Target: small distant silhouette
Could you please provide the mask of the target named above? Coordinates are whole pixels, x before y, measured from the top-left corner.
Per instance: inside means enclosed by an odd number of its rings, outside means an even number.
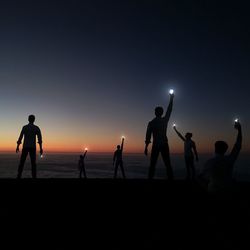
[[[148,123],[146,135],[145,146],[144,154],[148,156],[148,146],[151,142],[151,136],[153,133],[153,142],[151,156],[148,178],[151,179],[154,177],[155,169],[159,154],[160,152],[161,154],[166,168],[168,179],[171,180],[173,179],[173,173],[171,165],[169,152],[168,139],[166,134],[167,132],[167,128],[173,105],[174,94],[170,94],[170,100],[166,113],[164,117],[162,117],[164,111],[162,107],[156,107],[155,109],[155,113],[156,117],[151,121]]]
[[[43,153],[42,142],[42,137],[40,129],[38,126],[34,125],[35,120],[35,116],[31,114],[28,118],[29,124],[23,127],[18,140],[17,143],[16,153],[20,152],[19,151],[19,147],[22,142],[24,136],[24,140],[23,147],[20,162],[18,169],[18,173],[17,178],[21,178],[25,162],[28,154],[30,155],[32,170],[32,178],[36,178],[37,177],[36,164],[36,135],[38,138],[38,143],[40,147],[40,155],[44,154]]]
[[[84,160],[86,156],[87,152],[87,151],[86,149],[84,155],[80,155],[79,161],[78,163],[78,167],[80,172],[79,173],[79,178],[82,178],[82,173],[85,179],[86,178],[87,178],[85,167],[85,163]]]
[[[241,124],[237,121],[234,126],[238,132],[236,141],[232,150],[229,155],[225,155],[228,148],[228,144],[224,141],[215,141],[215,157],[207,161],[205,165],[203,170],[200,175],[201,180],[205,180],[207,187],[209,192],[223,192],[229,190],[233,180],[233,168],[242,146],[242,133]]]
[[[191,139],[192,137],[192,133],[186,133],[185,137],[177,130],[176,126],[173,126],[174,129],[177,134],[184,142],[184,151],[185,161],[187,172],[187,179],[194,179],[195,177],[195,172],[194,159],[194,155],[195,153],[196,161],[198,161],[198,154],[196,148],[195,142]]]
[[[120,166],[123,178],[125,179],[125,173],[123,165],[123,160],[122,156],[123,152],[124,142],[125,138],[123,136],[121,145],[117,145],[117,149],[114,153],[113,160],[113,166],[115,166],[114,177],[115,178],[117,177],[118,167]]]

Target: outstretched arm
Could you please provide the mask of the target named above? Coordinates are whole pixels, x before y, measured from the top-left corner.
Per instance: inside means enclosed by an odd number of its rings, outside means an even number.
[[[237,136],[236,141],[232,150],[230,154],[230,158],[231,157],[233,162],[235,162],[238,156],[242,146],[242,132],[241,125],[238,121],[235,125],[235,129],[239,130],[238,131],[238,132]]]
[[[83,158],[85,158],[87,153],[87,150],[86,150],[83,156]]]
[[[166,112],[165,117],[164,117],[166,121],[169,121],[170,116],[172,112],[173,104],[174,94],[170,94],[170,101]]]
[[[147,127],[146,135],[145,146],[144,154],[147,156],[148,152],[148,146],[151,142],[151,137],[152,133],[151,124],[149,123]]]
[[[185,139],[183,135],[177,130],[175,126],[174,125],[174,129],[178,136],[184,141],[185,141]]]
[[[121,149],[121,151],[123,151],[124,145],[124,138],[122,138]]]
[[[24,134],[24,130],[23,127],[18,140],[17,143],[16,153],[20,152],[19,151],[19,147],[22,142],[22,141]]]

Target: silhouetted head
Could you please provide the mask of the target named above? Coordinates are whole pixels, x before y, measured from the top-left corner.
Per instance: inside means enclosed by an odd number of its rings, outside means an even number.
[[[162,116],[164,111],[162,107],[159,106],[155,108],[155,113],[156,117],[161,117]]]
[[[216,141],[215,144],[215,153],[220,155],[224,155],[226,152],[228,148],[228,144],[224,141]]]
[[[192,137],[192,133],[187,132],[185,136],[186,139],[191,139]]]
[[[35,120],[35,116],[33,115],[29,115],[28,120],[29,122],[33,124]]]
[[[120,149],[120,145],[117,145],[117,149],[119,150]]]

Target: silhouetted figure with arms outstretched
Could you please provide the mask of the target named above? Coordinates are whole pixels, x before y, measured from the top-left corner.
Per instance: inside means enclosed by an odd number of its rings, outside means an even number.
[[[25,162],[28,154],[30,155],[32,170],[32,178],[36,178],[36,136],[38,139],[38,143],[40,147],[40,155],[44,154],[43,153],[42,144],[42,137],[40,129],[38,126],[34,125],[35,120],[35,116],[34,115],[30,115],[28,119],[29,123],[29,124],[23,127],[18,140],[17,143],[16,153],[20,152],[19,151],[19,147],[22,142],[24,136],[24,140],[23,147],[20,162],[18,169],[18,173],[17,178],[21,178]]]
[[[117,145],[117,149],[114,153],[113,160],[113,165],[115,166],[114,177],[115,178],[117,177],[118,167],[120,166],[122,173],[123,178],[125,179],[125,173],[123,165],[123,160],[122,156],[123,152],[124,142],[125,138],[123,137],[122,136],[122,141],[121,145]]]
[[[167,128],[170,117],[172,110],[173,104],[174,94],[170,94],[170,100],[166,113],[164,117],[162,117],[163,113],[164,112],[162,107],[156,107],[155,109],[155,113],[156,117],[151,121],[148,123],[146,135],[145,146],[145,152],[144,150],[145,155],[148,155],[148,146],[151,142],[151,137],[153,134],[153,142],[151,155],[150,166],[148,176],[149,179],[152,179],[154,177],[155,169],[159,153],[161,153],[164,163],[166,167],[168,179],[171,180],[173,179],[173,173],[170,161],[169,148],[168,143],[167,132]]]
[[[225,155],[228,148],[228,144],[224,141],[215,141],[215,157],[207,161],[202,172],[201,171],[200,177],[207,182],[207,187],[209,192],[216,192],[225,191],[231,186],[233,179],[233,168],[242,146],[242,133],[241,124],[237,121],[234,126],[238,132],[236,141],[232,150],[229,155]]]
[[[85,151],[84,155],[80,155],[80,158],[78,163],[78,167],[80,172],[79,174],[79,178],[82,178],[82,173],[85,179],[86,178],[87,178],[85,167],[85,163],[84,161],[87,153],[87,149],[85,149]]]
[[[187,172],[187,179],[191,179],[190,178],[194,179],[195,178],[195,174],[194,157],[194,153],[195,155],[196,161],[198,161],[198,154],[196,148],[195,142],[191,139],[192,137],[192,133],[186,133],[185,137],[178,131],[175,125],[174,124],[173,128],[177,134],[184,142],[184,151],[185,161]]]

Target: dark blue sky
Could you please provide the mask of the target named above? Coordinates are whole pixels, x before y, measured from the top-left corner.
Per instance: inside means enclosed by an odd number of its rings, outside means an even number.
[[[239,2],[197,1],[141,1],[76,1],[13,1],[9,0],[0,2],[0,78],[1,86],[0,97],[2,126],[8,131],[1,136],[6,136],[1,145],[2,149],[14,142],[20,126],[25,123],[27,114],[35,112],[47,138],[47,148],[54,149],[76,150],[82,144],[89,144],[94,150],[105,151],[117,144],[116,140],[122,132],[128,136],[128,148],[132,151],[140,151],[143,146],[146,124],[153,116],[154,107],[160,105],[167,106],[168,100],[167,90],[172,86],[176,91],[175,105],[171,122],[175,121],[185,133],[188,129],[193,133],[202,151],[210,150],[215,139],[224,139],[230,141],[235,137],[231,127],[233,119],[237,116],[242,120],[245,131],[246,141],[250,139],[248,135],[250,118],[248,110],[250,102],[248,97],[250,90],[249,80],[250,32],[248,8]],[[172,151],[179,151],[181,146],[174,134],[169,130],[169,136],[173,146]],[[249,151],[250,145],[245,142],[244,149]],[[10,141],[6,144],[8,137]]]

